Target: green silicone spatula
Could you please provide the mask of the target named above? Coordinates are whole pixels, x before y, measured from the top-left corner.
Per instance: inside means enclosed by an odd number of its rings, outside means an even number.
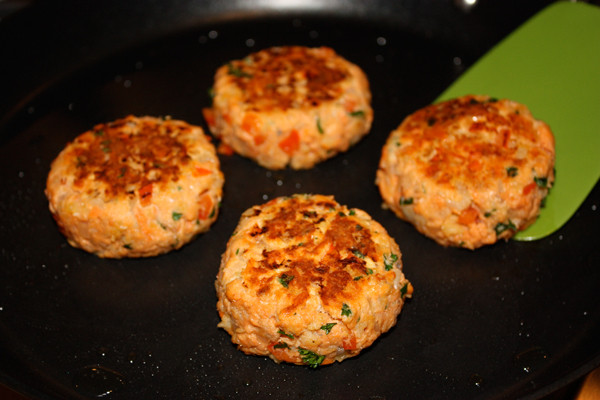
[[[575,212],[600,178],[600,7],[582,3],[557,2],[549,6],[534,16],[487,53],[444,92],[435,102],[469,94],[484,94],[499,98],[508,98],[527,105],[535,117],[548,123],[554,133],[556,142],[556,179],[537,221],[526,230],[518,233],[514,238],[520,240],[534,240],[542,238],[558,230]]]

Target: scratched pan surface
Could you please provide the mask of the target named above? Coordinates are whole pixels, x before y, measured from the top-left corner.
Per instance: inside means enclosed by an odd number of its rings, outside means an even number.
[[[375,2],[282,3],[277,11],[262,2],[179,2],[163,7],[160,2],[125,4],[105,2],[90,10],[38,4],[3,19],[0,25],[3,97],[0,148],[0,379],[31,398],[201,398],[371,399],[414,398],[543,398],[600,364],[600,309],[599,190],[597,185],[576,214],[560,231],[540,241],[501,243],[475,251],[442,248],[384,210],[373,180],[380,152],[388,133],[409,113],[430,102],[486,50],[544,5],[544,1],[511,11],[512,3],[498,9],[484,2],[466,13],[452,2],[393,3]],[[199,110],[211,102],[207,94],[215,68],[229,60],[270,45],[328,45],[362,67],[370,77],[375,118],[371,133],[348,152],[308,170],[270,172],[239,156],[220,157],[226,178],[222,213],[212,229],[179,251],[155,258],[136,260],[104,260],[68,246],[52,221],[43,192],[49,164],[65,143],[94,124],[131,114],[168,115],[205,126]],[[235,349],[225,331],[218,329],[214,281],[222,251],[243,210],[273,197],[300,192],[331,194],[341,203],[366,210],[387,228],[401,246],[406,275],[415,286],[414,298],[406,305],[396,326],[356,358],[318,369],[276,364],[265,358],[247,356]]]

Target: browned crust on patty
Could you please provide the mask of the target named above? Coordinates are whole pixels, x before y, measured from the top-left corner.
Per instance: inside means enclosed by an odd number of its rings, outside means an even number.
[[[322,101],[329,101],[339,97],[342,90],[339,84],[350,75],[345,65],[335,61],[333,51],[329,49],[317,54],[308,48],[299,46],[287,46],[285,47],[275,47],[251,54],[247,58],[240,60],[234,60],[227,64],[228,73],[233,76],[233,82],[244,92],[243,101],[251,105],[250,110],[255,111],[270,111],[274,109],[286,110],[292,108],[317,107]],[[299,87],[306,90],[298,92]]]
[[[293,238],[296,244],[281,249],[263,250],[261,260],[251,260],[242,276],[250,287],[255,287],[257,296],[272,290],[278,291],[290,302],[283,312],[294,313],[306,300],[307,294],[311,285],[318,285],[321,289],[319,296],[324,305],[336,307],[341,306],[342,302],[352,298],[364,281],[354,279],[354,277],[367,275],[366,263],[364,257],[371,257],[376,263],[381,257],[375,251],[375,247],[368,230],[363,227],[360,222],[348,215],[343,211],[318,213],[315,209],[324,207],[328,210],[335,210],[339,208],[336,202],[303,200],[296,197],[291,199],[260,227],[257,224],[249,234],[255,237],[263,234],[270,240],[281,238]],[[317,226],[327,218],[329,225],[321,240],[315,241],[313,236],[322,234]],[[280,280],[283,276],[294,277],[287,286],[273,285],[273,276]],[[312,254],[321,254],[321,259],[316,263]]]
[[[424,107],[410,115],[391,133],[383,149],[376,181],[386,205],[400,217],[413,223],[419,231],[446,246],[457,246],[472,249],[512,237],[517,231],[525,229],[536,220],[543,200],[554,180],[554,137],[547,124],[534,118],[525,105],[506,99],[497,99],[487,96],[468,95]]]
[[[373,111],[370,105],[371,95],[367,78],[361,69],[335,53],[330,47],[311,48],[299,46],[284,46],[265,49],[251,54],[240,60],[233,60],[217,69],[212,90],[213,97],[212,106],[202,111],[212,133],[221,140],[220,150],[224,153],[236,152],[254,160],[264,167],[272,169],[284,168],[288,165],[295,169],[306,169],[340,152],[345,151],[369,131],[373,117]]]
[[[503,107],[503,103],[488,97],[466,96],[423,108],[411,115],[404,125],[403,142],[409,143],[410,148],[422,151],[426,146],[435,146],[436,154],[427,160],[415,159],[426,177],[441,185],[450,185],[458,181],[475,182],[482,179],[501,180],[506,177],[507,162],[518,168],[524,166],[527,160],[514,156],[520,148],[509,145],[511,141],[517,140],[530,143],[538,142],[538,131],[530,114],[524,106],[516,107],[508,112],[498,112],[499,107]],[[444,145],[447,140],[456,134],[458,125],[469,133],[463,140],[456,140],[449,146]],[[537,158],[544,151],[554,150],[545,148],[543,142],[541,147],[530,147],[528,157]],[[479,138],[492,132],[494,133],[494,142]]]
[[[267,355],[275,360],[299,364],[308,363],[302,352],[309,351],[319,360],[318,364],[327,364],[357,355],[363,349],[371,345],[376,338],[394,325],[406,297],[411,295],[412,287],[403,275],[400,249],[384,228],[361,210],[339,205],[331,196],[313,195],[296,195],[289,197],[275,199],[265,204],[253,207],[244,212],[223,256],[216,284],[219,299],[217,306],[222,320],[219,326],[228,331],[241,350],[249,354]]]
[[[88,176],[92,176],[96,182],[104,184],[104,193],[107,199],[139,193],[140,189],[150,184],[163,185],[167,182],[178,182],[181,168],[187,165],[191,159],[187,151],[187,143],[180,139],[194,127],[181,121],[154,119],[139,119],[131,116],[111,122],[98,124],[91,130],[76,138],[72,146],[72,156],[76,161],[73,165],[74,183],[75,187],[81,187]]]
[[[199,233],[207,230],[216,218],[222,193],[223,178],[215,148],[200,127],[168,118],[130,116],[111,122],[99,124],[92,129],[81,134],[65,147],[53,162],[48,176],[46,190],[50,210],[60,229],[72,245],[104,257],[144,257],[160,254],[181,247]]]

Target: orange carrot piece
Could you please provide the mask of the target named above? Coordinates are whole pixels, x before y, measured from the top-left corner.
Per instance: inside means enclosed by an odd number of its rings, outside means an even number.
[[[297,130],[293,129],[290,133],[286,138],[279,142],[279,146],[286,154],[291,155],[299,148],[300,144],[300,138]]]
[[[230,156],[234,154],[234,152],[233,148],[226,144],[222,142],[219,145],[217,150],[219,154]]]
[[[463,210],[458,217],[458,223],[462,224],[463,225],[469,225],[475,222],[478,218],[479,214],[477,210],[471,206],[466,209]]]
[[[285,342],[273,342],[268,345],[268,349],[270,353],[274,355],[277,360],[282,361],[293,363],[298,361],[297,359],[293,357],[288,355],[289,354],[285,351],[285,347],[279,348],[274,347],[274,346]]]
[[[244,117],[241,124],[241,129],[249,133],[253,138],[255,145],[259,145],[265,142],[266,138],[261,132],[259,124],[260,120],[256,114],[252,113],[247,113]]]
[[[353,111],[355,111],[354,110],[356,106],[356,101],[352,100],[346,100],[343,106],[344,106],[345,111],[349,113]]]
[[[198,201],[199,210],[198,213],[198,219],[203,220],[204,220],[210,217],[212,213],[213,207],[213,201],[211,197],[207,194],[204,194]]]
[[[241,124],[241,128],[245,131],[251,133],[255,132],[258,129],[258,125],[259,119],[256,114],[252,113],[247,113],[244,117]]]
[[[342,345],[345,351],[346,350],[355,350],[357,347],[357,343],[356,338],[354,334],[350,334],[352,335],[350,337],[343,340]]]
[[[196,166],[193,171],[192,175],[195,177],[203,176],[211,174],[212,172],[211,170],[198,166]]]
[[[151,201],[153,187],[151,182],[139,188],[138,192],[140,199],[140,201],[143,206],[149,205]]]
[[[523,195],[526,195],[530,193],[537,185],[535,182],[531,182],[530,184],[526,185],[523,189]]]
[[[208,126],[212,129],[215,125],[215,119],[214,110],[211,108],[203,108],[202,111],[205,120]]]

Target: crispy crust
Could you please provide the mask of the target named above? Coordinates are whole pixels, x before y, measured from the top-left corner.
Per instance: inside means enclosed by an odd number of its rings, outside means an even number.
[[[259,206],[255,206],[244,212],[223,256],[216,283],[218,299],[217,308],[222,320],[219,325],[231,334],[233,342],[247,354],[266,355],[277,361],[317,366],[306,358],[306,352],[311,352],[318,359],[316,364],[327,364],[356,355],[394,325],[407,296],[411,295],[412,287],[403,275],[400,249],[382,226],[373,220],[363,211],[339,205],[331,196],[313,195],[295,195],[288,198],[278,198]]]
[[[383,149],[376,181],[386,205],[400,217],[414,224],[419,231],[445,246],[457,246],[472,249],[495,242],[499,239],[507,239],[534,222],[539,214],[540,205],[554,181],[554,136],[545,122],[535,120],[526,106],[509,100],[498,100],[485,96],[465,96],[426,107],[407,117],[398,128],[391,133]]]
[[[370,105],[371,96],[367,79],[360,68],[339,56],[328,47],[312,48],[290,46],[269,48],[249,55],[241,60],[234,60],[219,68],[215,75],[213,107],[202,111],[212,133],[222,140],[222,144],[270,169],[280,169],[289,166],[295,169],[305,169],[340,152],[345,151],[369,131],[373,117],[373,112]]]
[[[108,123],[98,124],[91,130],[80,135],[63,150],[53,162],[48,176],[46,190],[50,211],[70,244],[103,257],[117,258],[153,256],[181,247],[199,233],[207,230],[216,218],[222,193],[223,177],[215,149],[201,128],[177,120],[130,116]]]

